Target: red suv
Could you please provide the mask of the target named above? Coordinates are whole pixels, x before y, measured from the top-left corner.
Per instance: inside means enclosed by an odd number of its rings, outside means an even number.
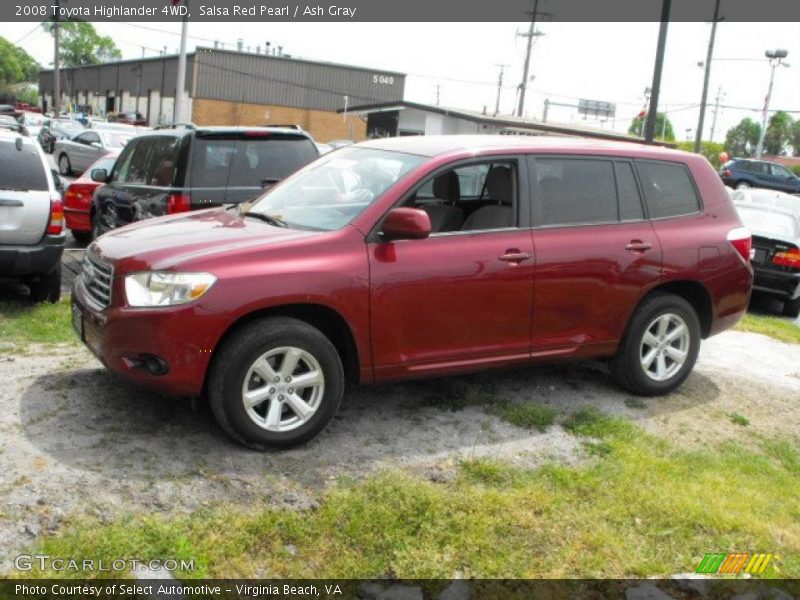
[[[659,148],[584,140],[479,136],[436,136],[386,139],[346,147],[320,158],[252,202],[137,223],[104,235],[87,250],[84,272],[73,293],[73,321],[81,338],[108,368],[141,383],[174,395],[207,396],[220,425],[239,442],[255,448],[292,445],[310,439],[330,421],[339,406],[345,383],[367,383],[444,375],[563,359],[609,358],[612,376],[625,390],[644,395],[668,394],[683,382],[693,368],[702,339],[734,325],[747,308],[753,276],[749,263],[750,241],[717,174],[702,156]]]

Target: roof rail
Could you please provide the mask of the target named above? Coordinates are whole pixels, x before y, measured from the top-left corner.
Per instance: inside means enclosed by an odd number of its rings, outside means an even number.
[[[192,130],[196,129],[196,125],[190,122],[184,123],[177,123],[158,125],[153,128],[154,130],[165,129],[175,129],[179,128],[192,129]]]
[[[296,124],[266,124],[265,127],[279,128],[299,130],[300,131],[304,131],[300,125]]]

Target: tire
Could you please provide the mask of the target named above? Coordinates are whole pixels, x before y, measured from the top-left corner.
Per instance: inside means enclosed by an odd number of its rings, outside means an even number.
[[[330,340],[318,330],[301,320],[285,317],[272,317],[256,321],[233,333],[216,353],[209,371],[208,392],[210,406],[220,427],[238,442],[253,449],[262,450],[272,447],[284,448],[304,443],[318,434],[334,416],[340,404],[344,389],[344,373],[340,357]],[[317,384],[295,390],[287,377],[299,378],[304,375]],[[251,408],[245,407],[245,393],[248,389],[256,401]],[[295,370],[288,367],[286,359],[296,364]],[[308,414],[301,416],[301,412],[309,410]]]
[[[48,143],[48,148],[47,152],[50,154],[53,154],[54,150],[54,142],[51,138]]]
[[[800,298],[796,298],[796,299],[784,301],[783,311],[783,315],[794,319],[800,317]]]
[[[740,181],[736,183],[735,188],[736,189],[749,189],[752,187],[750,183],[746,181]]]
[[[59,157],[58,162],[59,171],[60,175],[65,176],[70,176],[72,172],[71,164],[68,157],[65,153],[61,153]]]
[[[612,377],[623,388],[638,395],[653,396],[670,393],[681,385],[691,372],[698,356],[701,338],[700,324],[696,311],[687,301],[676,295],[657,292],[645,298],[631,317],[616,355],[611,359],[610,366]],[[684,333],[670,342],[669,335],[676,335],[682,325]],[[682,354],[683,362],[674,359]],[[666,330],[658,328],[666,323]],[[648,332],[656,334],[645,337]],[[646,368],[648,356],[651,360]],[[653,345],[648,344],[648,338]]]
[[[28,284],[30,291],[30,300],[34,303],[40,303],[45,302],[56,303],[60,300],[61,294],[61,283],[62,277],[61,264],[59,263],[54,270],[47,274],[41,275],[29,281]]]
[[[71,230],[72,235],[78,244],[85,247],[93,240],[94,236],[94,230],[86,231],[79,231]]]

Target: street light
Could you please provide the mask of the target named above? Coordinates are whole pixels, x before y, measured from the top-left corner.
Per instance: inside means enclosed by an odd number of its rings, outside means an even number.
[[[766,132],[769,107],[773,86],[775,71],[777,66],[781,65],[788,68],[788,64],[782,62],[788,55],[788,51],[784,49],[771,50],[765,51],[765,55],[769,60],[771,71],[770,79],[763,112],[762,119],[761,129],[756,151],[756,158],[761,158],[763,154],[763,149]]]

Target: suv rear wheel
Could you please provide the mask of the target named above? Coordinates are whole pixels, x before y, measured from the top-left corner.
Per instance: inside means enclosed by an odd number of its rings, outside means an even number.
[[[738,183],[737,181],[735,188],[738,189],[748,189],[752,187],[750,183],[746,181],[739,181]]]
[[[639,395],[650,396],[666,394],[679,387],[692,371],[698,355],[701,337],[699,320],[693,307],[684,299],[673,294],[655,293],[647,297],[634,312],[619,348],[610,365],[613,378],[623,388]]]
[[[300,320],[284,317],[273,317],[257,321],[236,332],[226,340],[214,359],[210,372],[208,390],[211,408],[221,427],[232,437],[246,446],[260,450],[270,447],[286,447],[300,444],[314,437],[332,419],[340,404],[344,388],[344,374],[340,357],[330,340],[317,329]]]
[[[71,164],[69,158],[66,154],[62,153],[59,157],[58,162],[59,171],[60,175],[64,176],[68,176],[72,174]]]
[[[59,301],[61,294],[61,285],[62,277],[61,264],[59,263],[52,272],[48,274],[40,275],[28,281],[28,286],[30,290],[30,298],[32,302],[37,303],[46,302],[55,303]]]

